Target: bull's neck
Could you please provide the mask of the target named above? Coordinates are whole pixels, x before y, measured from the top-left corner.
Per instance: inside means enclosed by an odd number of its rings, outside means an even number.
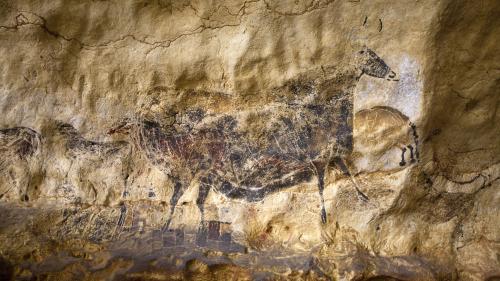
[[[134,139],[133,141],[137,148],[139,150],[146,153],[148,157],[149,158],[155,151],[155,142],[159,142],[159,139],[155,133],[151,131],[157,129],[155,128],[151,128],[147,126],[141,125],[137,128],[136,128],[134,133],[132,134]]]
[[[337,73],[327,78],[323,78],[318,82],[316,87],[318,92],[317,96],[314,100],[314,103],[319,104],[328,104],[335,103],[341,101],[347,102],[353,105],[354,99],[354,92],[357,85],[362,75],[361,71],[357,69],[354,69],[346,71]]]

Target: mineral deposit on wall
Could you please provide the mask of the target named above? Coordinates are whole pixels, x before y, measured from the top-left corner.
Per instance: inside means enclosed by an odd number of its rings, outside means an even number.
[[[299,0],[148,0],[0,0],[0,280],[500,280],[500,3],[495,0],[472,1],[458,0]]]

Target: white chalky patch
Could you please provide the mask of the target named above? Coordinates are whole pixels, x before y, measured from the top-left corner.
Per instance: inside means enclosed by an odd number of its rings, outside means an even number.
[[[379,106],[388,106],[396,109],[408,117],[410,121],[418,125],[418,121],[422,113],[422,93],[423,84],[419,77],[420,69],[418,62],[407,55],[403,55],[398,66],[389,65],[398,75],[400,81],[388,81],[384,79],[379,79],[363,75],[354,92],[354,112]],[[356,168],[360,171],[390,170],[399,168],[399,162],[401,158],[401,151],[394,147],[379,157],[372,157],[369,155],[364,155],[356,159]],[[355,149],[370,151],[371,147],[365,148],[358,147]],[[353,128],[355,132],[357,128]]]
[[[389,65],[399,76],[399,81],[396,82],[370,77],[364,74],[357,86],[354,95],[354,112],[364,109],[368,109],[377,106],[389,106],[397,109],[407,116],[412,122],[416,122],[421,117],[422,107],[423,83],[419,76],[420,70],[418,62],[405,54],[400,60],[399,66]]]

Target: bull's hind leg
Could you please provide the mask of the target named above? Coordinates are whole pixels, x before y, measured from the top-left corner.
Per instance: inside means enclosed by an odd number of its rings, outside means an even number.
[[[358,194],[363,201],[367,201],[369,200],[368,196],[363,193],[359,188],[359,186],[357,182],[350,172],[348,167],[343,159],[339,157],[338,157],[334,159],[334,161],[336,165],[344,174],[344,175],[348,176],[351,181],[353,184]]]
[[[169,217],[165,224],[163,228],[163,232],[169,230],[170,225],[176,206],[180,198],[183,195],[184,191],[184,186],[178,181],[176,181],[174,185],[174,191],[172,196],[170,200],[170,212]]]
[[[326,224],[327,220],[327,216],[325,206],[324,197],[323,192],[324,194],[324,169],[322,168],[318,169],[317,167],[318,184],[318,188],[321,201],[321,219],[323,224]]]

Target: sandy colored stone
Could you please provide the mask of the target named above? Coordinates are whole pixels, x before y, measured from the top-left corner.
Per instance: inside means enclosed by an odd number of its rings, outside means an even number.
[[[498,1],[427,0],[421,1],[271,0],[177,1],[169,0],[85,1],[3,0],[0,9],[0,279],[79,280],[495,280],[500,278],[500,195],[499,191],[500,159],[499,71],[500,7]],[[301,149],[322,153],[336,151],[343,158],[350,175],[329,161],[324,173],[324,192],[318,193],[318,172],[266,194],[249,198],[221,188],[223,181],[214,180],[203,201],[204,166],[223,163],[215,172],[229,181],[243,183],[231,165],[244,155],[248,165],[239,167],[250,183],[265,185],[280,180],[262,170],[293,171],[297,162],[264,156],[252,163],[243,143],[250,144],[262,154],[273,145],[297,143],[300,127],[318,129],[306,139],[310,145]],[[325,106],[334,97],[347,102],[352,119],[327,124],[328,114],[313,115],[325,108],[340,116],[341,105]],[[353,134],[352,145],[340,145],[343,137]],[[371,51],[385,64],[366,59]],[[233,147],[221,150],[220,143]]]

